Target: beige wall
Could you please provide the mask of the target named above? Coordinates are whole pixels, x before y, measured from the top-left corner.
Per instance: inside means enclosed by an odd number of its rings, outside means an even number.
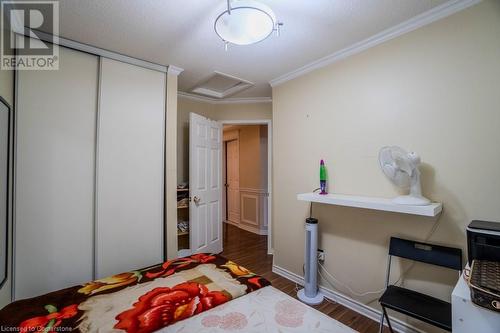
[[[262,181],[260,157],[260,126],[254,126],[242,126],[239,130],[239,150],[240,172],[240,187],[242,188],[261,189]]]
[[[12,109],[14,97],[13,89],[14,91],[14,78],[13,71],[0,70],[0,96],[4,98]],[[12,255],[12,246],[11,248],[12,240],[10,230],[12,230],[12,226],[13,225],[9,224],[9,229],[8,242],[9,246],[8,265],[7,273],[9,278],[0,290],[0,308],[1,308],[10,302],[11,294],[11,272],[12,268],[11,263]]]
[[[177,139],[178,143],[177,148],[177,178],[178,182],[187,181],[189,177],[189,113],[193,112],[214,120],[241,120],[272,119],[272,107],[271,103],[237,104],[212,104],[203,102],[195,101],[181,97],[178,100]]]
[[[215,105],[215,109],[211,119],[218,120],[267,120],[272,119],[272,103],[254,103],[252,104],[219,104]]]
[[[423,190],[425,195],[444,204],[444,212],[431,242],[466,248],[465,226],[473,219],[500,221],[500,92],[500,1],[489,0],[456,14],[342,61],[273,88],[274,182],[273,210],[274,264],[302,276],[303,252],[304,234],[304,221],[310,205],[296,200],[296,194],[318,188],[318,163],[321,158],[325,158],[329,171],[331,192],[386,197],[396,196],[397,191],[380,171],[376,154],[383,145],[398,145],[417,152],[422,156]],[[316,204],[313,212],[320,222],[320,247],[326,251],[325,267],[338,278],[358,291],[379,290],[383,285],[388,241],[392,235],[425,240],[436,219],[422,217]],[[417,265],[407,274],[406,285],[448,300],[457,277],[455,273],[423,265]],[[352,297],[367,303],[378,295]],[[345,288],[339,287],[342,292],[349,295]]]

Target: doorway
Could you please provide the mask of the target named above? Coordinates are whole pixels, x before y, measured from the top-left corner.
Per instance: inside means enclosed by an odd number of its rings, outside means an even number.
[[[270,203],[272,179],[271,170],[272,127],[271,120],[261,120],[215,121],[194,113],[190,113],[188,125],[189,141],[188,147],[189,163],[189,178],[178,185],[178,192],[186,192],[180,199],[186,201],[186,207],[178,200],[178,210],[185,210],[184,220],[178,220],[178,232],[179,256],[185,256],[201,252],[220,253],[223,249],[223,240],[226,236],[224,227],[233,222],[238,225],[238,230],[249,230],[266,238],[267,248],[263,250],[269,254],[273,254],[271,231],[271,207]],[[253,125],[253,129],[257,128],[259,133],[258,142],[259,158],[243,159],[241,152],[241,142],[247,139],[246,131],[240,131],[238,126]],[[250,166],[255,160],[259,161],[258,166],[265,176],[261,182],[254,185],[245,181],[241,183],[241,175],[254,173],[240,169]],[[238,141],[229,144],[229,150],[230,158],[237,159],[237,163],[232,163],[230,167],[232,171],[231,186],[232,201],[229,203],[232,214],[228,220],[227,201],[228,191],[225,185],[229,185],[227,178],[226,156],[228,141]],[[223,139],[224,127],[228,127],[238,134],[236,137]],[[186,231],[181,230],[185,220],[187,226]],[[181,244],[181,237],[185,237],[185,244]]]
[[[265,123],[248,124],[240,122],[223,124],[223,188],[223,207],[225,230],[228,224],[255,234],[269,237],[270,232],[269,219],[269,179],[270,165],[269,160],[270,156],[269,147],[269,124]],[[272,253],[269,238],[267,252]],[[225,231],[224,238],[230,237]]]

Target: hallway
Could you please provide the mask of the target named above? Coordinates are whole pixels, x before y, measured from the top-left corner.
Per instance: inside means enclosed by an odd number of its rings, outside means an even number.
[[[270,281],[272,286],[293,297],[296,298],[296,287],[295,283],[272,272],[272,268],[273,256],[267,254],[267,236],[261,236],[241,229],[229,224],[224,223],[224,249],[222,255]],[[361,333],[377,333],[379,327],[378,323],[342,305],[334,303],[329,300],[325,300],[322,304],[313,307],[320,311]],[[389,332],[387,328],[383,332]]]

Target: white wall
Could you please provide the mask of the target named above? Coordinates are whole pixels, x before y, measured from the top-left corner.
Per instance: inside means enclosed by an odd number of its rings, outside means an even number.
[[[303,222],[309,211],[309,204],[296,201],[296,193],[308,192],[317,187],[319,160],[325,158],[329,172],[332,192],[373,196],[392,197],[398,192],[380,171],[377,157],[379,149],[386,145],[399,145],[419,153],[424,163],[422,167],[424,194],[444,204],[444,212],[431,242],[466,248],[465,226],[473,219],[500,221],[500,89],[500,1],[487,0],[475,6],[327,67],[288,82],[273,89],[273,165],[274,173],[273,196],[273,234],[276,265],[302,276],[303,254],[304,230]],[[348,208],[314,205],[314,214],[320,220],[320,247],[326,251],[326,268],[340,280],[359,291],[377,290],[383,287],[388,242],[391,235],[423,240],[432,228],[436,219]],[[415,265],[405,280],[405,285],[448,300],[457,277],[456,273],[424,265]],[[354,297],[365,303],[372,301],[376,296]],[[352,297],[343,287],[340,291]],[[369,304],[376,308],[377,301]]]

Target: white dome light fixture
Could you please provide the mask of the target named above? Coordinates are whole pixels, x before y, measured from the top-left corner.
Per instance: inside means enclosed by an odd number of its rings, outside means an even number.
[[[236,1],[227,0],[227,7],[216,19],[214,25],[215,31],[225,44],[227,50],[228,43],[239,45],[250,45],[261,41],[268,38],[275,30],[278,36],[283,23],[277,21],[275,14],[268,6],[254,0],[234,0]]]

